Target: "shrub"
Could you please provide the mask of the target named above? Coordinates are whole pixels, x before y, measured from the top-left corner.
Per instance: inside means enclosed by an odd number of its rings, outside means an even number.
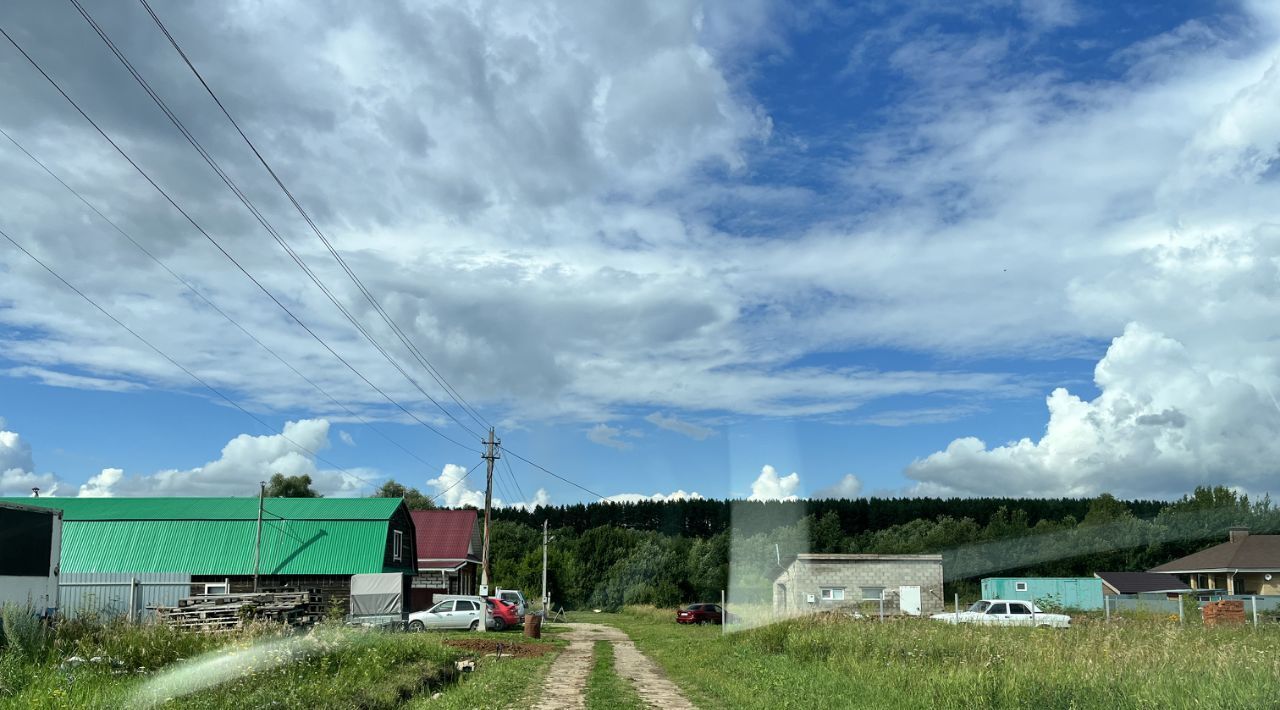
[[[48,631],[44,623],[36,614],[34,608],[7,603],[0,610],[0,622],[3,626],[3,635],[8,652],[23,654],[33,658],[42,657],[47,649],[48,641]]]

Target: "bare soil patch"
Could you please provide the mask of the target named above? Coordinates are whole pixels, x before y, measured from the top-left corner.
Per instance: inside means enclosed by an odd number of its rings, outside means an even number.
[[[524,643],[498,639],[476,638],[474,639],[452,639],[444,641],[445,645],[473,652],[480,655],[500,653],[504,657],[535,657],[556,652],[556,647],[549,644],[542,644]]]

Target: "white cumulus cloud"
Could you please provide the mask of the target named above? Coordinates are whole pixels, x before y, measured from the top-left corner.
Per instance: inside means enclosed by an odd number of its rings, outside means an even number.
[[[605,498],[607,502],[624,503],[631,503],[647,501],[657,501],[655,502],[682,500],[701,500],[705,497],[696,492],[686,492],[682,488],[668,494],[658,493],[647,495],[636,493],[625,493],[612,495]]]
[[[818,499],[857,498],[861,492],[863,486],[859,478],[852,474],[846,474],[835,485],[820,489],[813,494],[811,498]]]
[[[1164,334],[1134,324],[1114,341],[1096,368],[1094,380],[1101,394],[1087,401],[1060,387],[1047,397],[1048,425],[1039,440],[1027,438],[991,448],[975,437],[958,438],[944,449],[909,465],[906,475],[918,481],[917,492],[936,494],[1036,496],[1049,495],[1086,496],[1108,491],[1125,496],[1176,496],[1198,485],[1231,483],[1256,492],[1274,488],[1275,463],[1280,457],[1280,409],[1273,397],[1274,377],[1198,357],[1195,349]]]
[[[772,465],[765,464],[751,486],[751,493],[747,500],[756,501],[766,501],[773,500],[788,501],[799,500],[797,493],[800,482],[799,473],[793,472],[785,476],[780,476]]]
[[[220,457],[201,466],[188,469],[168,469],[151,474],[129,475],[119,468],[108,468],[91,478],[79,488],[80,495],[104,497],[113,496],[251,496],[257,494],[259,482],[269,480],[273,474],[280,473],[286,476],[309,475],[316,490],[325,496],[350,496],[368,492],[371,482],[376,483],[377,472],[365,469],[350,469],[346,472],[321,467],[312,454],[327,448],[330,423],[323,419],[305,419],[286,423],[281,434],[267,435],[240,434],[224,446]]]

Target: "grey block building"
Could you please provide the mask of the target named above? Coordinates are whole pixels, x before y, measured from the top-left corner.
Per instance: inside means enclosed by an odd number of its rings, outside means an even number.
[[[942,555],[817,554],[799,554],[774,578],[773,595],[773,609],[776,614],[792,614],[838,608],[856,607],[864,602],[878,607],[878,601],[883,598],[886,613],[936,613],[944,610]]]

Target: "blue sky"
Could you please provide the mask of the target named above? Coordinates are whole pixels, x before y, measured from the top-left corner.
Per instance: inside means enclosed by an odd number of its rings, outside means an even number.
[[[233,15],[215,7],[168,9],[161,15],[231,111],[390,316],[513,450],[603,496],[1086,495],[1176,496],[1199,484],[1227,484],[1255,494],[1269,491],[1280,426],[1274,215],[1278,186],[1280,16],[1265,3],[1090,3],[1059,0],[796,5],[751,3],[490,3],[338,9],[276,3]],[[248,494],[273,471],[311,474],[326,495],[358,495],[390,477],[459,504],[477,501],[478,475],[450,488],[478,459],[398,411],[288,319],[114,153],[10,45],[0,46],[0,77],[19,99],[0,107],[0,128],[289,364],[275,360],[136,249],[7,140],[0,140],[0,228],[158,347],[262,419],[270,430],[213,396],[86,305],[7,241],[0,245],[0,494],[40,487],[59,495]],[[473,441],[355,332],[203,164],[72,9],[31,1],[6,5],[0,23],[208,232],[360,373],[449,438]],[[142,12],[86,6],[255,205],[397,363],[473,430],[481,429],[430,380],[327,253]],[[516,480],[498,488],[504,504],[590,500],[591,495],[513,459]],[[288,369],[297,368],[343,404],[338,408]],[[412,456],[353,418],[370,420]]]

